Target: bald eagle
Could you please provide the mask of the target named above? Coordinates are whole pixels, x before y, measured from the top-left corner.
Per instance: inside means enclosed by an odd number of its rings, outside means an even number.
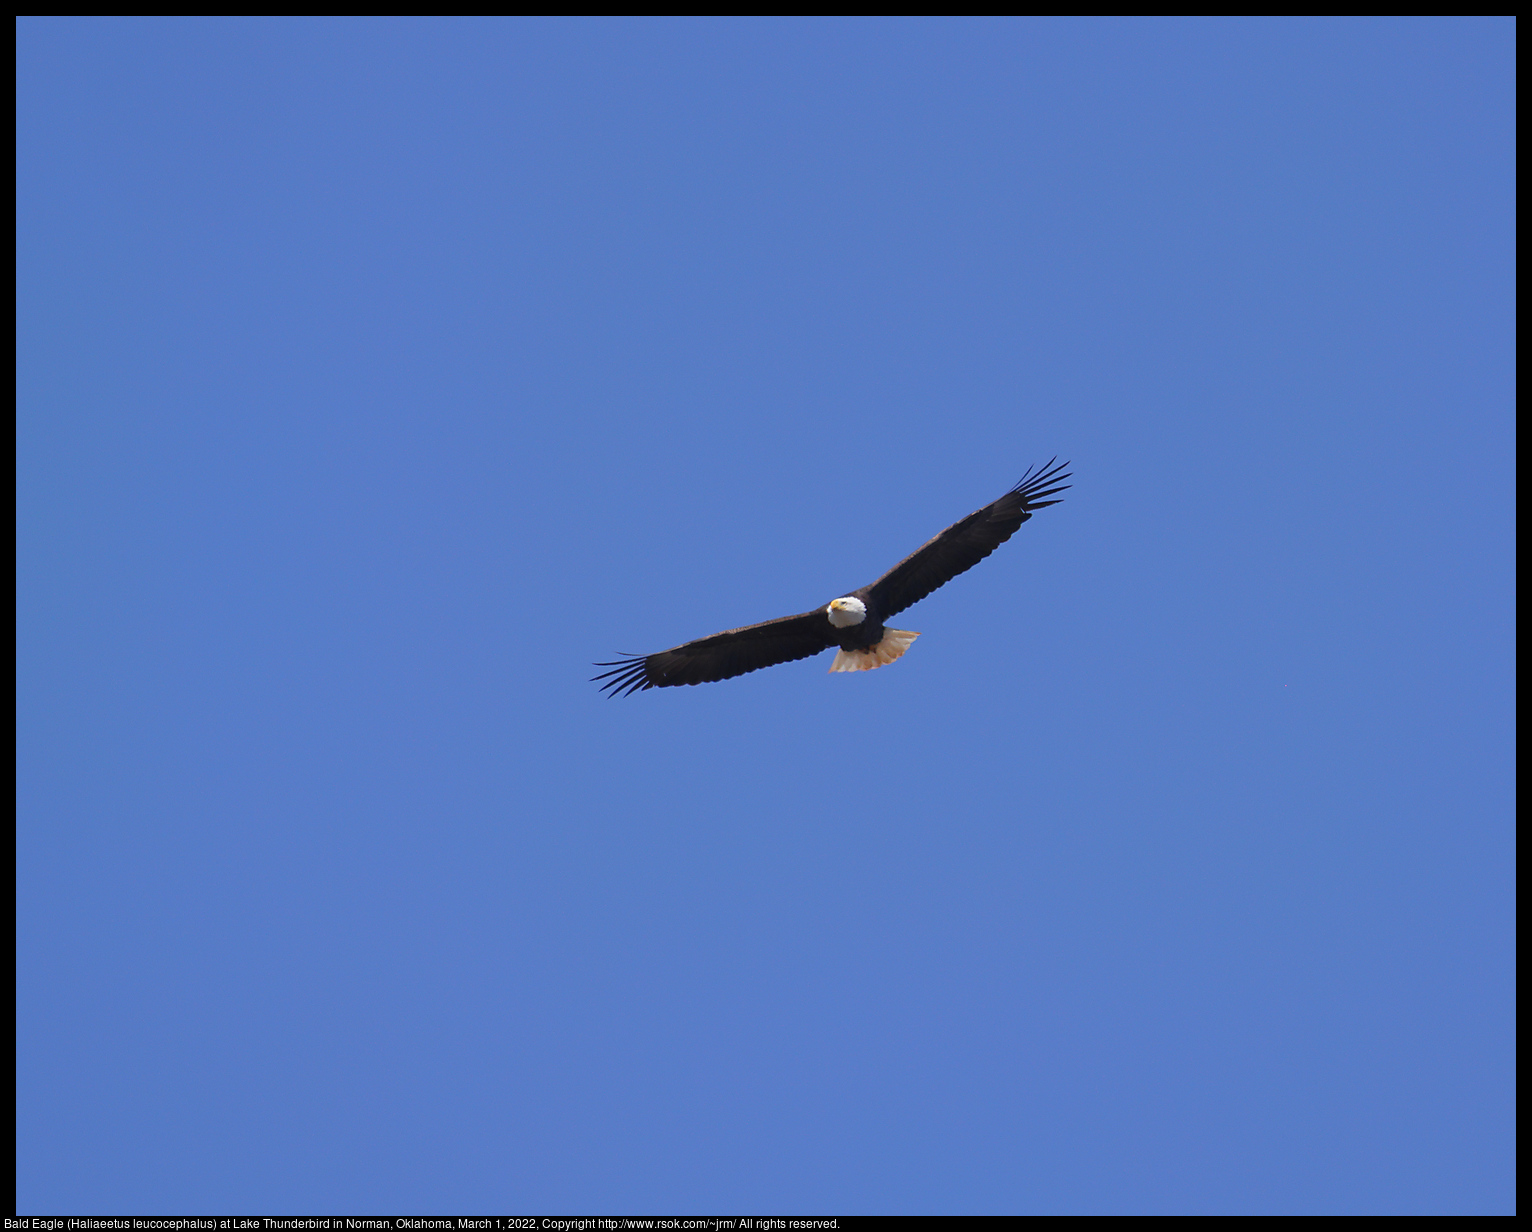
[[[1052,498],[1072,485],[1061,483],[1071,475],[1055,459],[1035,472],[1029,470],[1019,483],[999,499],[946,529],[874,582],[811,611],[715,634],[646,656],[625,656],[614,662],[595,664],[610,669],[592,678],[612,697],[652,688],[718,681],[774,665],[805,658],[834,646],[839,647],[829,672],[863,671],[883,666],[901,657],[919,634],[886,627],[884,621],[910,606],[987,557],[1039,509],[1061,502]]]

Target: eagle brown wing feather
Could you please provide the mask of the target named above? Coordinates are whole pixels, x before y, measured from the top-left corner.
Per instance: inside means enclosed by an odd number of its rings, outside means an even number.
[[[988,556],[1030,518],[1035,510],[1060,502],[1050,498],[1072,486],[1059,481],[1069,478],[1068,463],[1056,464],[1056,458],[1033,474],[1030,470],[1016,487],[994,502],[949,527],[859,593],[867,595],[881,616],[886,619],[909,607]]]
[[[612,663],[596,664],[611,669],[592,679],[607,681],[601,687],[613,697],[656,687],[698,684],[726,679],[774,665],[809,657],[834,645],[833,630],[823,609],[725,631],[646,656],[629,656]]]

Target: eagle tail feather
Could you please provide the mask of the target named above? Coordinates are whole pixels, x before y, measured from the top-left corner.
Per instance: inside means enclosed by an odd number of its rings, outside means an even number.
[[[920,633],[886,628],[880,642],[867,650],[838,650],[829,670],[833,673],[842,672],[872,670],[893,662],[902,656]]]

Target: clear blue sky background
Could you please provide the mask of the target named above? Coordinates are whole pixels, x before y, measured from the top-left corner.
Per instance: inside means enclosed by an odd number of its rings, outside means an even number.
[[[20,26],[19,1199],[21,1212],[854,1212],[1506,1214],[1512,1210],[1512,21],[1508,20],[23,20]],[[589,663],[804,609],[858,586],[1055,454],[1075,464],[1070,498],[899,621],[925,636],[891,669],[827,677],[828,656],[721,684],[604,700]]]

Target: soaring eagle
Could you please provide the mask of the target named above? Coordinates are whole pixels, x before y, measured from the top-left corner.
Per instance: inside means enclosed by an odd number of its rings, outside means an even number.
[[[871,670],[899,659],[919,634],[885,627],[884,621],[915,603],[991,554],[1039,509],[1061,502],[1051,498],[1071,486],[1060,482],[1071,475],[1055,459],[1035,472],[1029,470],[1017,486],[989,505],[949,527],[874,582],[812,611],[726,631],[647,656],[625,656],[615,662],[595,664],[610,669],[593,677],[611,697],[651,688],[712,682],[810,656],[834,646],[839,648],[829,670],[835,672]]]

